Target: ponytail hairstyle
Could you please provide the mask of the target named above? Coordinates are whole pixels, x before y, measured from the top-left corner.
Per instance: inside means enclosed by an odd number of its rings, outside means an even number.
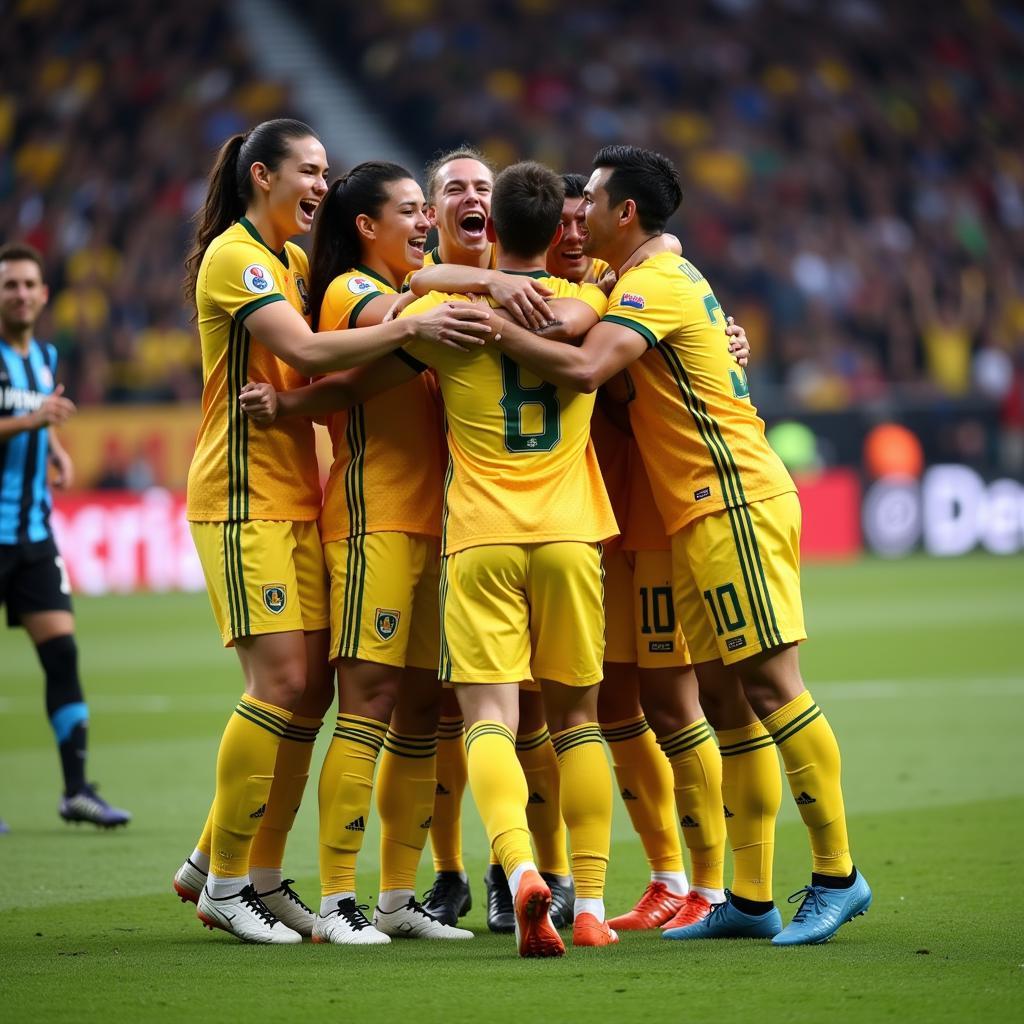
[[[254,198],[253,186],[250,172],[253,164],[261,163],[274,172],[291,152],[291,140],[319,138],[310,126],[298,120],[281,118],[263,122],[246,133],[233,136],[222,145],[209,176],[206,199],[192,219],[196,226],[193,245],[186,259],[185,295],[188,302],[194,302],[199,266],[212,240],[241,218]]]
[[[333,182],[321,204],[314,233],[310,265],[309,299],[313,329],[318,330],[320,311],[326,291],[333,280],[361,262],[363,241],[355,222],[360,215],[376,218],[389,197],[388,184],[415,178],[408,170],[397,164],[384,161],[369,161],[360,164]]]

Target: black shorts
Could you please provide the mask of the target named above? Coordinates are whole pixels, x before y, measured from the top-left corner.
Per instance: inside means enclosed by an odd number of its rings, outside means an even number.
[[[71,591],[63,561],[53,539],[49,538],[40,542],[0,546],[0,605],[6,604],[8,627],[20,626],[22,616],[29,613],[59,610],[72,611]]]

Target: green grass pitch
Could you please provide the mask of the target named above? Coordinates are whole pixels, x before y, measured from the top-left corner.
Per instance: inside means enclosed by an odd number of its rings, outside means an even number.
[[[1020,558],[811,566],[804,573],[810,639],[802,653],[805,677],[841,740],[851,836],[856,860],[874,887],[875,906],[824,947],[779,950],[760,943],[669,943],[652,933],[626,934],[617,949],[569,951],[562,961],[518,961],[511,938],[490,936],[483,923],[485,840],[467,794],[464,838],[476,905],[466,921],[478,937],[470,944],[397,943],[385,948],[249,947],[205,930],[169,890],[172,873],[191,848],[209,804],[217,739],[240,688],[234,655],[220,650],[204,596],[142,596],[77,601],[84,678],[92,710],[90,773],[111,800],[135,812],[130,828],[111,834],[66,826],[56,816],[60,773],[44,713],[40,674],[26,639],[13,631],[0,636],[0,813],[13,831],[0,839],[0,1017],[9,1022],[120,1019],[154,1021],[349,1019],[632,1021],[947,1021],[1020,1019],[1024,1004],[1024,775],[1021,740],[1024,729],[1024,564]],[[647,881],[645,863],[621,807],[617,807],[606,903],[613,914],[629,906]],[[788,920],[786,897],[809,879],[805,834],[788,799],[777,834],[775,894]],[[316,903],[316,801],[313,783],[293,833],[285,866],[309,902]],[[376,892],[376,830],[369,828],[361,861],[359,896],[369,904]],[[433,873],[424,865],[419,881],[425,890]]]

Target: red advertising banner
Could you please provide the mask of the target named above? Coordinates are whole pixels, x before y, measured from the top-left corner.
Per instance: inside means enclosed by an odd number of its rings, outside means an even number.
[[[52,519],[57,542],[70,576],[73,590],[85,594],[129,593],[141,590],[161,591],[174,590],[195,591],[204,589],[204,580],[186,519],[184,497],[155,488],[141,494],[114,492],[87,492],[56,496]]]
[[[858,474],[852,469],[834,469],[804,478],[797,476],[796,480],[803,512],[801,546],[802,556],[809,560],[846,560],[859,557],[863,549],[861,526],[861,482]]]
[[[139,591],[202,591],[205,585],[184,512],[184,496],[156,488],[141,493],[97,491],[55,495],[52,522],[74,591],[87,594],[128,593]],[[857,557],[862,550],[860,524],[860,485],[856,473],[838,469],[798,482],[803,510],[803,555],[809,559],[845,559]]]

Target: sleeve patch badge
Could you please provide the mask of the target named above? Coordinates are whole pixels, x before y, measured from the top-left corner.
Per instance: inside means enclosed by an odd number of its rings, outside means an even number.
[[[243,272],[243,284],[248,291],[255,294],[267,294],[275,285],[274,277],[268,268],[259,264],[250,264]]]
[[[645,301],[642,296],[634,293],[623,293],[619,299],[619,305],[640,310],[645,309]]]
[[[376,285],[366,277],[354,276],[348,280],[347,286],[349,291],[356,295],[361,295],[371,291],[376,290]]]

